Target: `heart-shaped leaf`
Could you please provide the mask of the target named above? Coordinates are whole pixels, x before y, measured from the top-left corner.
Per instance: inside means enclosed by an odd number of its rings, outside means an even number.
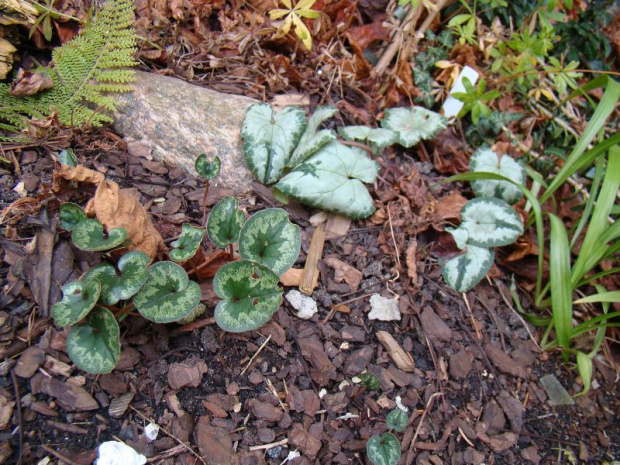
[[[66,166],[76,167],[78,163],[78,162],[77,158],[72,149],[68,148],[70,149],[61,150],[58,155],[59,161],[62,165],[68,165]]]
[[[371,390],[375,391],[379,391],[381,388],[380,380],[375,374],[369,373],[364,373],[356,376],[360,379],[362,385]]]
[[[195,255],[201,243],[205,233],[205,230],[197,227],[192,226],[189,224],[182,224],[182,231],[179,239],[171,243],[172,249],[169,255],[171,260],[178,262],[182,262],[188,260]]]
[[[522,164],[506,154],[500,158],[491,148],[480,148],[473,153],[470,159],[470,172],[488,172],[501,175],[510,179],[517,183],[524,185],[526,180],[525,170]],[[506,181],[494,180],[477,180],[470,183],[477,197],[495,197],[500,198],[511,204],[518,202],[523,196],[523,191],[516,186]]]
[[[386,427],[389,429],[394,430],[398,432],[403,432],[407,425],[409,417],[406,412],[401,409],[397,407],[388,414],[386,418]]]
[[[209,215],[207,222],[207,232],[211,241],[219,248],[224,248],[229,244],[237,242],[242,227],[245,221],[245,217],[238,207],[238,200],[231,196],[227,196],[214,206]]]
[[[334,131],[325,129],[317,132],[318,128],[323,121],[333,116],[338,110],[330,106],[322,106],[317,108],[313,114],[309,119],[304,133],[298,143],[292,155],[286,165],[288,167],[293,168],[304,161],[326,144],[336,139],[336,135]]]
[[[400,459],[401,455],[401,450],[399,441],[392,433],[385,433],[380,436],[372,436],[367,442],[366,449],[369,460],[375,465],[396,465]]]
[[[57,326],[68,326],[76,323],[82,319],[90,312],[97,302],[99,298],[101,290],[101,285],[96,281],[88,282],[71,282],[62,286],[63,295],[63,299],[52,306],[52,315]]]
[[[201,295],[200,287],[196,282],[190,281],[184,269],[175,263],[167,261],[162,261],[153,265],[148,269],[149,273],[148,279],[133,299],[134,304],[142,316],[156,323],[168,323],[176,321],[190,314],[196,307],[200,301]]]
[[[209,180],[213,179],[218,176],[221,168],[221,161],[219,157],[214,157],[213,160],[209,161],[206,154],[202,153],[197,158],[195,162],[195,168],[200,177],[204,179]]]
[[[95,219],[86,219],[74,226],[72,233],[72,241],[79,249],[87,251],[102,251],[114,248],[122,244],[127,239],[127,234],[125,228],[113,228],[106,234],[101,223]]]
[[[99,300],[102,304],[109,305],[115,305],[119,300],[113,301],[110,295],[113,288],[117,284],[118,278],[115,269],[110,263],[103,263],[91,269],[84,275],[83,280],[86,283],[94,281],[100,283],[101,289]]]
[[[120,355],[120,333],[119,326],[112,312],[104,308],[97,306],[87,316],[84,324],[75,325],[70,329],[66,340],[67,352],[71,360],[82,370],[92,374],[103,374],[110,373],[118,363]]]
[[[523,225],[518,215],[507,203],[502,200],[490,197],[483,197],[470,200],[463,208],[461,212],[462,222],[458,229],[466,232],[467,238],[466,243],[480,247],[493,247],[504,246],[513,243],[523,232]]]
[[[218,296],[223,299],[216,307],[214,314],[217,323],[222,329],[232,332],[243,332],[257,329],[264,325],[278,309],[282,301],[282,293],[278,285],[278,276],[268,268],[255,262],[245,261],[235,261],[221,267],[216,274],[213,281],[213,289]]]
[[[447,127],[448,120],[439,114],[426,109],[422,107],[413,107],[409,108],[393,108],[385,110],[385,115],[381,123],[382,127],[395,131],[398,135],[398,143],[403,146],[408,148],[413,146],[420,141],[432,138],[440,131]]]
[[[275,187],[286,195],[295,198],[305,204],[318,208],[343,214],[355,219],[365,218],[371,215],[375,210],[371,196],[363,183],[370,183],[374,182],[378,173],[378,166],[376,162],[344,145],[337,142],[331,142],[323,147],[315,154],[282,179]]]
[[[243,124],[241,135],[244,141],[244,151],[247,163],[251,170],[263,184],[271,184],[277,181],[282,175],[283,171],[306,127],[306,119],[303,110],[297,107],[287,107],[275,114],[269,104],[255,104],[248,109]]]
[[[390,129],[380,128],[373,128],[366,126],[345,126],[338,129],[341,136],[348,140],[357,141],[364,143],[369,144],[375,154],[379,153],[381,149],[399,142],[398,134],[394,131]]]
[[[468,291],[481,281],[490,269],[494,260],[494,248],[479,247],[472,245],[468,245],[466,251],[462,254],[442,264],[442,273],[446,284],[460,293]]]
[[[300,253],[301,239],[299,227],[290,222],[286,210],[274,208],[260,211],[252,216],[245,224],[241,230],[239,244],[239,252],[243,260],[250,260],[261,264],[272,270],[276,275],[280,276],[293,265]]]
[[[69,231],[72,231],[76,225],[82,221],[87,219],[87,216],[83,209],[78,205],[73,203],[64,203],[59,210],[60,223],[61,227]]]
[[[200,316],[205,313],[206,309],[205,305],[201,303],[199,303],[191,313],[185,317],[184,317],[180,319],[175,322],[181,325],[186,325],[193,322],[194,321]]]

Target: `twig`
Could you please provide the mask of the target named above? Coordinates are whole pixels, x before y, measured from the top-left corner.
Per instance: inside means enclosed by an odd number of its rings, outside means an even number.
[[[23,443],[23,422],[21,404],[21,398],[19,390],[19,387],[16,376],[13,370],[11,370],[11,376],[14,390],[15,398],[15,402],[17,407],[17,411],[19,431],[19,449],[18,460],[17,465],[22,465]]]
[[[244,369],[242,371],[239,376],[241,376],[245,373],[252,363],[269,341],[271,339],[272,335],[270,334],[267,338],[261,345],[255,353],[251,358]]]
[[[480,340],[482,339],[482,336],[479,331],[478,326],[472,312],[469,302],[465,293],[462,293],[461,295],[469,314],[471,320],[472,326],[473,326],[476,333],[476,337]]]
[[[382,76],[394,57],[398,52],[402,44],[405,32],[405,28],[410,28],[414,27],[422,12],[423,8],[422,2],[421,1],[416,9],[410,9],[406,16],[401,23],[401,25],[391,38],[391,42],[375,66],[373,72],[377,76]]]
[[[421,427],[429,409],[430,409],[431,404],[435,398],[439,396],[443,396],[443,393],[437,392],[432,394],[427,402],[426,406],[421,417],[413,437],[411,441],[410,446],[408,451],[408,455],[412,454],[415,447],[415,443],[418,436],[420,432]]]
[[[402,267],[399,255],[399,251],[397,243],[395,237],[392,221],[391,215],[391,211],[390,207],[392,202],[389,202],[387,207],[388,217],[388,222],[390,230],[391,236],[394,246],[396,258],[398,265],[398,269],[402,269]]]
[[[251,452],[259,450],[267,450],[275,447],[282,446],[288,444],[288,438],[284,439],[273,443],[260,445],[250,447],[249,450]]]
[[[42,448],[47,452],[51,454],[63,462],[64,462],[69,465],[82,465],[77,462],[74,461],[60,453],[56,451],[50,447],[46,445],[40,445],[41,449]],[[17,463],[21,463],[21,460],[20,462]]]

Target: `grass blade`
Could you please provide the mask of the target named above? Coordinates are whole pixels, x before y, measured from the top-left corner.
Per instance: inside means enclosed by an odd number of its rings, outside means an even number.
[[[608,303],[620,302],[620,291],[611,291],[607,292],[600,292],[596,294],[579,299],[573,302],[576,304],[580,304],[602,302],[610,302]]]

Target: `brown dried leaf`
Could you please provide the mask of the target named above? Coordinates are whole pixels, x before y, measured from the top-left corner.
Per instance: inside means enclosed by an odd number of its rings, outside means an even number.
[[[456,219],[460,218],[460,214],[463,207],[467,202],[467,199],[457,192],[455,192],[439,200],[435,206],[434,219],[437,222],[444,222],[448,220]]]
[[[407,274],[408,276],[414,284],[417,283],[417,262],[416,258],[417,248],[417,240],[412,238],[406,251],[406,256]]]
[[[11,95],[19,97],[36,95],[38,93],[51,88],[54,86],[53,82],[50,76],[41,72],[32,72],[21,69],[18,72],[17,77],[9,91]]]
[[[324,261],[329,266],[333,268],[335,272],[334,279],[335,282],[339,283],[343,281],[347,283],[353,292],[357,290],[362,280],[362,273],[348,264],[334,257],[327,257]]]
[[[25,216],[33,216],[37,215],[41,207],[41,205],[36,199],[28,197],[24,197],[15,201],[2,210],[0,217],[0,224],[4,224],[6,223],[10,225],[14,224],[21,220]]]

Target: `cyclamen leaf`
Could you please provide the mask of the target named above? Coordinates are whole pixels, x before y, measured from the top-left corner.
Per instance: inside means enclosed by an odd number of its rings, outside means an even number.
[[[287,107],[275,114],[269,104],[255,104],[248,109],[243,124],[241,135],[244,141],[244,151],[247,163],[251,170],[263,184],[272,184],[279,179],[306,127],[306,121],[304,111],[297,107]]]
[[[92,374],[103,374],[110,373],[118,363],[120,356],[120,330],[117,322],[111,311],[101,307],[97,307],[89,313],[84,324],[73,326],[68,333],[66,342],[67,352],[71,360],[81,369]]]
[[[358,141],[369,144],[373,149],[373,153],[377,153],[383,148],[398,142],[399,138],[397,133],[391,129],[379,128],[373,128],[365,126],[348,126],[344,127],[340,127],[338,130],[341,136],[348,140]]]
[[[195,168],[200,177],[207,180],[210,180],[214,178],[219,174],[221,167],[221,162],[220,158],[216,156],[210,162],[207,158],[206,154],[202,153],[197,158],[195,162]]]
[[[171,260],[178,262],[182,262],[190,259],[195,255],[201,243],[205,233],[205,230],[197,227],[192,226],[189,224],[182,224],[182,231],[179,239],[171,243],[172,249],[169,255]]]
[[[223,299],[215,308],[214,316],[217,323],[224,331],[235,332],[243,332],[257,329],[264,325],[278,309],[282,301],[282,293],[278,285],[278,276],[268,268],[255,262],[245,261],[235,261],[221,267],[216,274],[213,281],[213,289],[218,296]]]
[[[380,379],[375,375],[371,373],[364,373],[356,376],[360,379],[362,385],[371,390],[378,391],[381,389]]]
[[[517,213],[505,202],[499,199],[487,197],[483,197],[470,200],[463,208],[461,213],[462,221],[459,229],[467,231],[467,243],[480,247],[493,247],[504,246],[513,243],[523,232],[523,225]]]
[[[300,228],[290,222],[286,210],[275,208],[263,210],[253,215],[245,224],[241,230],[239,244],[239,252],[242,259],[256,262],[271,269],[276,275],[280,276],[293,265],[299,255],[301,244]]]
[[[113,228],[106,234],[104,233],[103,226],[97,219],[86,219],[74,226],[71,237],[73,242],[79,249],[87,251],[102,251],[112,249],[122,244],[127,239],[127,234],[125,228]]]
[[[468,291],[481,281],[490,269],[493,263],[494,257],[494,249],[491,248],[479,247],[472,245],[468,245],[466,251],[462,254],[442,264],[442,273],[446,284],[460,293]]]
[[[298,143],[290,159],[285,166],[293,168],[304,161],[310,156],[319,150],[324,145],[336,139],[336,135],[334,131],[325,129],[317,132],[318,128],[323,121],[333,116],[338,110],[330,106],[322,106],[317,108],[309,119],[304,133]]]
[[[200,287],[196,282],[190,281],[184,269],[175,263],[167,261],[161,261],[149,267],[149,275],[146,282],[135,296],[133,301],[140,314],[147,319],[156,323],[170,323],[186,317],[194,310],[200,301],[201,297]]]
[[[58,155],[59,159],[59,162],[63,165],[71,166],[72,167],[76,167],[78,163],[77,162],[77,158],[75,154],[71,148],[60,151]]]
[[[433,137],[440,131],[447,127],[448,120],[439,114],[421,107],[412,107],[410,108],[393,108],[385,110],[385,116],[381,122],[382,127],[393,130],[397,133],[399,144],[408,148],[413,146],[421,140],[429,139]]]
[[[399,441],[392,433],[385,433],[380,436],[372,436],[367,442],[366,449],[369,460],[375,465],[396,465],[400,459],[401,455],[401,450]]]
[[[99,298],[101,290],[101,285],[95,280],[90,282],[71,282],[62,286],[63,295],[63,299],[52,306],[52,315],[57,326],[68,326],[76,323],[82,319],[90,312],[97,302]]]
[[[503,155],[500,160],[496,152],[489,148],[480,148],[473,153],[470,159],[470,172],[488,172],[498,174],[508,178],[517,183],[524,185],[526,180],[525,175],[525,170],[522,164],[511,157],[507,155]],[[506,181],[490,180],[477,180],[470,183],[477,197],[495,197],[500,198],[511,204],[518,202],[523,196],[523,192],[516,186]]]
[[[115,305],[119,300],[114,301],[110,294],[111,290],[118,280],[115,269],[111,264],[103,263],[91,269],[84,275],[83,282],[87,283],[93,281],[98,282],[101,286],[101,292],[99,300],[102,304],[109,305]]]
[[[72,203],[64,203],[59,210],[60,223],[61,227],[71,232],[79,222],[88,219],[86,214],[81,207],[76,204]]]
[[[279,181],[275,187],[288,196],[293,197],[305,204],[318,208],[343,214],[355,219],[365,218],[371,215],[375,209],[372,199],[363,183],[373,183],[378,173],[378,166],[376,162],[335,141],[323,146],[319,151]]]
[[[394,430],[398,432],[403,432],[407,425],[409,417],[406,412],[401,409],[397,407],[388,414],[386,418],[386,427],[389,429]]]
[[[211,241],[219,248],[224,248],[229,244],[237,242],[239,238],[239,234],[244,223],[245,219],[243,212],[238,209],[238,200],[231,196],[227,196],[214,206],[209,215],[207,222],[207,232]]]

